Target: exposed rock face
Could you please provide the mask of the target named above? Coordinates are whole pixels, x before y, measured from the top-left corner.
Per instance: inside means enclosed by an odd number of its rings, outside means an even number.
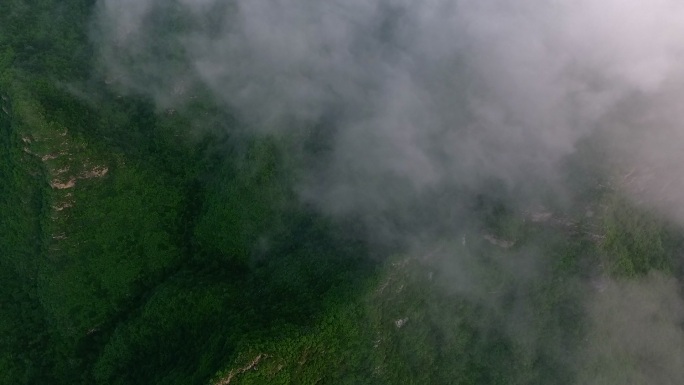
[[[106,167],[102,166],[97,166],[91,170],[83,172],[79,177],[83,179],[97,178],[105,176],[108,172],[110,170]]]
[[[498,238],[493,235],[489,234],[484,234],[482,237],[493,245],[506,249],[510,248],[515,245],[515,242]]]
[[[72,188],[74,187],[76,183],[76,179],[75,178],[71,178],[70,180],[65,183],[62,183],[58,180],[53,180],[50,184],[53,189],[57,189],[59,190]]]
[[[250,370],[254,369],[259,362],[264,358],[266,358],[269,356],[262,353],[260,353],[249,363],[243,367],[235,370],[231,370],[226,377],[215,383],[215,385],[229,385],[236,375],[241,374]]]

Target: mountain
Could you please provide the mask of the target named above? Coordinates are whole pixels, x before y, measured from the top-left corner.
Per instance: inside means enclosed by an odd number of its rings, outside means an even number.
[[[677,26],[667,15],[683,15],[668,2],[633,1],[632,17],[609,19],[661,38],[639,45],[594,23],[612,12],[585,3],[550,9],[533,1],[518,5],[443,0],[414,5],[400,1],[324,1],[317,5],[287,0],[245,1],[4,0],[0,7],[0,384],[670,384],[681,378],[684,350],[679,182],[678,73],[668,64]],[[593,43],[584,39],[586,29],[596,33]]]

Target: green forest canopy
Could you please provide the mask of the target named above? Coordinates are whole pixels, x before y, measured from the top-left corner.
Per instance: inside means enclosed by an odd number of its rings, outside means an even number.
[[[328,218],[300,201],[294,189],[299,159],[290,156],[282,137],[245,135],[238,120],[206,98],[173,113],[157,110],[150,100],[134,95],[121,96],[96,76],[88,30],[93,1],[7,0],[0,4],[0,261],[0,383],[7,384],[323,384],[550,384],[574,382],[570,361],[586,328],[581,281],[604,265],[612,277],[640,277],[655,269],[672,274],[678,267],[671,257],[680,245],[676,231],[610,192],[596,192],[589,198],[608,207],[601,216],[577,221],[571,228],[533,223],[497,200],[479,200],[481,231],[493,234],[483,238],[471,231],[461,238],[438,241],[453,255],[478,258],[474,273],[490,293],[502,293],[503,308],[440,287],[439,264],[371,243],[353,222]],[[515,271],[504,269],[501,261],[519,257],[531,244],[545,257],[536,278],[521,285]],[[506,331],[511,315],[520,309],[543,341],[536,343]],[[215,117],[194,133],[195,115]],[[516,239],[513,247],[496,239]]]

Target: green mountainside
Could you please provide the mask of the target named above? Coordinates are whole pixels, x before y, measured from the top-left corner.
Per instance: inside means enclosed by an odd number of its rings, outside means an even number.
[[[594,322],[584,306],[603,280],[636,281],[651,276],[678,277],[681,236],[676,228],[632,205],[610,187],[586,191],[586,204],[594,215],[577,211],[521,212],[493,198],[473,199],[482,219],[477,225],[439,238],[432,249],[400,249],[373,243],[354,220],[332,219],[299,200],[296,189],[304,160],[290,154],[291,139],[278,134],[247,135],[236,117],[207,98],[176,110],[161,110],[145,97],[119,94],[95,74],[89,31],[93,0],[3,0],[0,4],[0,346],[0,384],[573,384],[583,367],[584,343]],[[527,264],[526,252],[541,255],[528,277],[514,266]],[[477,292],[466,292],[452,283],[465,279],[478,280]],[[634,364],[629,354],[615,373]],[[468,278],[461,275],[464,264],[468,266]],[[581,173],[589,166],[577,163]]]

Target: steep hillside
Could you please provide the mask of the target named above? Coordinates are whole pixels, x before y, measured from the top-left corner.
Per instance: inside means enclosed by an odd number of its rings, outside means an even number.
[[[440,144],[452,139],[446,127],[425,136],[403,131],[396,136],[371,130],[367,118],[376,108],[407,113],[418,127],[432,118],[401,103],[378,106],[363,104],[378,88],[325,82],[319,89],[334,89],[333,96],[305,105],[286,119],[270,119],[293,105],[265,103],[281,94],[260,89],[273,78],[246,89],[264,100],[264,105],[243,107],[216,84],[193,83],[192,76],[171,82],[142,63],[141,77],[152,77],[159,89],[145,90],[147,83],[122,88],[123,81],[103,68],[96,37],[97,10],[112,2],[85,0],[2,0],[0,10],[0,384],[388,384],[522,384],[647,383],[652,377],[662,384],[681,369],[684,306],[680,297],[682,226],[630,196],[628,167],[607,157],[600,146],[608,139],[597,133],[573,144],[548,185],[532,177],[521,186],[510,183],[495,155],[474,152],[472,165],[481,161],[498,172],[458,174],[471,163],[441,169],[430,164],[452,158]],[[173,2],[176,7],[157,19],[149,17],[150,28],[194,31],[194,19],[182,13],[185,2]],[[345,54],[358,52],[373,64],[376,56],[403,63],[394,46],[353,43]],[[187,71],[188,64],[173,39],[148,54]],[[391,36],[402,13],[380,5],[377,12],[391,14],[371,35]],[[440,93],[433,103],[455,100],[447,115],[461,124],[465,96],[442,98]],[[441,92],[453,78],[395,79],[398,87],[422,80]],[[296,61],[283,72],[307,85],[320,73],[299,71]],[[222,19],[207,17],[200,31],[218,37]],[[239,67],[246,75],[274,64],[248,62]],[[302,99],[321,91],[287,82]],[[339,148],[357,149],[350,137],[357,133],[362,139],[361,151],[340,153]],[[351,90],[364,96],[345,104],[336,102]],[[413,94],[404,98],[420,106],[427,100]],[[443,72],[440,55],[428,72]],[[289,50],[257,41],[280,55]],[[406,182],[403,173],[418,173],[420,178]],[[415,141],[430,158],[405,143]],[[326,106],[325,113],[311,112],[319,103]],[[261,55],[248,51],[245,57],[256,61]],[[135,59],[121,48],[122,61]],[[463,123],[470,132],[486,129]],[[357,108],[364,119],[349,114]],[[469,79],[462,88],[476,87]]]

